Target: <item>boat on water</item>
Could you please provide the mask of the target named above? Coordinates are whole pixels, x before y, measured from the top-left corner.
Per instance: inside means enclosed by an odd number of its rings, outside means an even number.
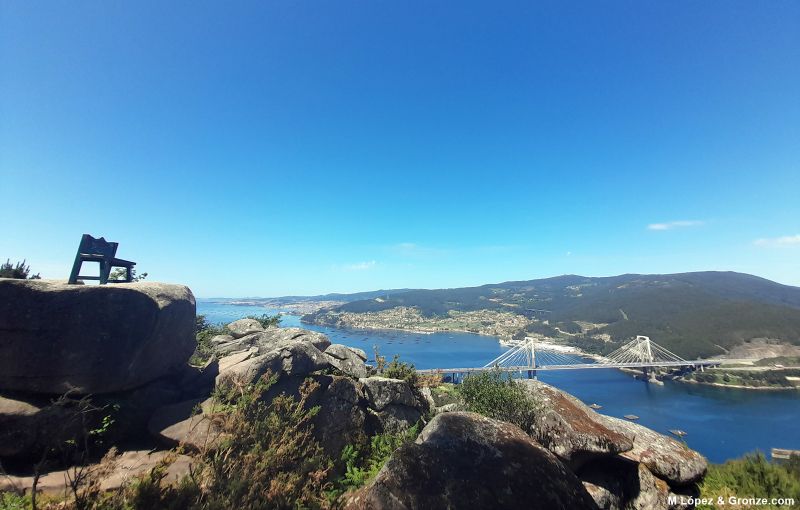
[[[685,431],[677,429],[670,429],[669,432],[674,435],[678,437],[683,437],[687,435],[687,434]]]
[[[602,408],[602,406],[595,403],[593,403],[587,407],[589,407],[592,409],[597,410]]]
[[[624,418],[629,420],[634,421],[639,419],[639,416],[631,414],[628,414],[624,415]]]

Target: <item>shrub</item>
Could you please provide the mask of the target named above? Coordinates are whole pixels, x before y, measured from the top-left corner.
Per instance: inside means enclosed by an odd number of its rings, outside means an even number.
[[[212,356],[212,348],[210,340],[215,336],[229,333],[227,327],[219,324],[213,324],[207,321],[206,315],[196,315],[196,336],[197,346],[195,352],[190,360],[190,364],[195,365],[203,365]]]
[[[301,387],[299,401],[282,393],[267,404],[262,398],[278,377],[265,375],[256,384],[242,387],[235,399],[225,399],[222,403],[231,406],[230,411],[221,415],[220,426],[226,437],[221,446],[206,455],[204,460],[210,480],[207,486],[204,506],[212,508],[313,508],[327,506],[327,501],[324,495],[325,480],[331,467],[331,461],[324,454],[322,448],[312,435],[313,427],[311,421],[318,411],[318,406],[307,409],[308,399],[319,386],[308,379]]]
[[[9,492],[2,492],[0,495],[0,510],[28,510],[31,506],[30,497]]]
[[[506,377],[498,370],[489,371],[473,374],[465,378],[458,390],[464,400],[467,410],[481,414],[485,416],[514,424],[527,431],[532,427],[538,407],[536,402],[523,386]]]
[[[337,497],[346,491],[358,489],[374,477],[380,470],[394,451],[401,446],[416,439],[419,433],[419,424],[417,424],[403,432],[379,434],[372,436],[367,444],[360,447],[356,445],[346,445],[342,452],[341,460],[344,464],[345,472],[339,479],[334,482],[334,489],[328,494],[333,498]]]
[[[400,361],[398,355],[395,355],[392,361],[386,365],[381,375],[388,378],[404,380],[413,386],[416,386],[418,379],[418,375],[414,365]]]
[[[316,508],[328,508],[331,504],[328,498],[329,485],[326,481],[332,462],[324,455],[321,445],[313,438],[311,421],[318,411],[316,407],[308,408],[308,399],[318,386],[308,379],[301,387],[299,400],[281,393],[270,402],[264,400],[265,394],[278,378],[267,373],[255,384],[234,384],[215,394],[223,411],[212,416],[223,433],[221,443],[200,453],[191,475],[173,487],[162,482],[172,459],[168,459],[129,487],[111,503],[102,508],[137,509],[163,508],[168,509],[223,509],[234,508],[242,510]]]
[[[39,274],[30,275],[30,267],[26,264],[24,260],[13,265],[10,263],[10,259],[7,259],[6,263],[0,264],[0,278],[27,279],[41,279]]]
[[[787,466],[768,462],[761,452],[756,452],[720,465],[710,465],[708,472],[700,487],[701,497],[716,500],[721,497],[724,501],[731,496],[735,496],[739,498],[754,497],[763,498],[792,498],[800,502],[800,479]],[[775,506],[763,506],[762,508],[779,508]],[[701,506],[697,508],[713,508],[715,507]]]
[[[126,276],[126,268],[115,268],[111,270],[109,276],[109,280],[124,280]],[[145,280],[148,276],[147,272],[142,273],[137,275],[135,268],[131,268],[131,273],[132,281],[136,282]]]
[[[259,316],[250,315],[245,318],[256,320],[266,329],[272,327],[279,327],[281,319],[281,315],[279,314],[273,315],[263,314]]]

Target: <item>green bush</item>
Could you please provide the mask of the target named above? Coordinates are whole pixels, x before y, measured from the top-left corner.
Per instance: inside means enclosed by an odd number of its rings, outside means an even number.
[[[530,430],[539,407],[533,397],[523,386],[508,378],[498,370],[470,374],[458,388],[468,410],[481,414],[488,417],[515,424],[526,431]]]
[[[246,318],[255,320],[259,322],[265,329],[272,327],[279,327],[281,319],[281,315],[279,314],[273,315],[263,314],[259,316],[253,315],[246,316]]]
[[[30,267],[26,265],[26,261],[24,260],[13,265],[10,263],[10,259],[7,259],[6,263],[0,264],[0,278],[27,279],[40,279],[40,274],[36,274],[30,275]]]
[[[776,498],[794,498],[796,502],[800,502],[800,478],[797,473],[792,471],[794,464],[783,465],[769,462],[760,451],[722,464],[710,465],[706,476],[700,486],[701,497],[716,500],[721,497],[726,502],[728,497],[734,496],[738,498],[756,497],[769,499]],[[776,506],[761,506],[758,508],[780,508]],[[711,506],[699,506],[698,508],[716,508]]]
[[[347,491],[357,489],[365,484],[377,474],[394,451],[401,446],[416,439],[419,433],[419,424],[415,425],[404,432],[379,434],[372,436],[366,446],[348,445],[343,449],[341,457],[345,470],[343,475],[334,482],[334,489],[329,493],[332,499],[337,497]]]
[[[210,480],[206,484],[203,507],[208,508],[234,508],[249,509],[272,508],[312,508],[324,506],[328,503],[324,493],[325,481],[332,464],[312,435],[313,426],[311,421],[318,411],[318,407],[307,408],[308,400],[319,385],[307,379],[300,389],[300,400],[281,394],[268,403],[264,402],[263,397],[276,380],[276,376],[263,376],[257,384],[240,389],[235,399],[224,402],[231,406],[231,411],[224,413],[220,425],[227,437],[222,446],[207,454],[204,458]]]
[[[125,280],[127,270],[124,268],[115,268],[111,270],[109,276],[109,280]],[[137,275],[135,268],[131,268],[131,275],[132,281],[136,282],[145,280],[148,276],[147,272],[142,273]]]
[[[221,510],[231,508],[243,510],[316,508],[330,508],[329,492],[330,486],[327,479],[332,464],[312,435],[313,427],[311,421],[318,411],[317,407],[308,407],[308,400],[318,385],[309,379],[301,386],[299,400],[282,393],[267,403],[263,397],[278,378],[267,373],[255,384],[235,384],[215,394],[219,412],[212,417],[224,435],[222,443],[199,453],[191,475],[175,486],[162,482],[172,459],[163,463],[122,491],[92,508],[126,509],[149,509],[153,508]]]
[[[0,493],[0,510],[28,510],[31,506],[31,501],[29,496],[24,496],[9,492]]]
[[[381,374],[383,377],[403,380],[409,383],[410,385],[415,386],[418,381],[418,374],[413,364],[406,363],[399,360],[399,356],[395,355],[390,363],[386,365]]]
[[[219,324],[213,324],[208,321],[205,315],[200,314],[196,316],[196,336],[197,346],[195,352],[190,360],[190,364],[197,366],[202,365],[209,360],[212,354],[212,347],[210,341],[214,336],[228,334],[229,332],[226,326]]]

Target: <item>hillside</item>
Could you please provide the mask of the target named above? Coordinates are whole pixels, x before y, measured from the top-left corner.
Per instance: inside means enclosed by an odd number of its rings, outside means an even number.
[[[357,300],[304,316],[303,320],[310,323],[332,324],[343,314],[382,313],[399,307],[414,308],[425,318],[447,317],[452,312],[469,312],[483,310],[518,314],[527,318],[527,326],[516,334],[534,333],[559,338],[589,350],[603,352],[610,350],[618,343],[637,334],[649,335],[660,344],[684,357],[705,357],[724,354],[728,350],[751,339],[764,338],[800,345],[800,288],[784,285],[751,275],[731,272],[697,272],[662,275],[645,275],[629,274],[611,277],[588,277],[568,275],[536,280],[518,281],[464,288],[431,290],[414,290],[384,295],[379,298]]]

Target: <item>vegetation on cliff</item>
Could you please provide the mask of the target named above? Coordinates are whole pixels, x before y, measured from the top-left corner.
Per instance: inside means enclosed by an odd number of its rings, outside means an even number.
[[[25,260],[12,264],[9,259],[4,263],[0,264],[0,278],[27,279],[40,279],[39,273],[33,274],[30,273],[30,266],[26,264]]]
[[[196,324],[195,329],[196,333],[197,347],[195,352],[190,360],[191,364],[197,366],[201,365],[208,361],[211,357],[213,349],[211,339],[219,335],[226,335],[231,333],[226,325],[212,323],[208,321],[205,315],[200,314],[196,316]],[[263,314],[259,316],[251,315],[244,318],[255,320],[259,322],[263,328],[276,327],[280,325],[280,315],[273,315]]]
[[[279,378],[268,373],[253,384],[231,384],[216,392],[213,419],[219,428],[222,440],[209,445],[195,455],[190,474],[177,484],[165,482],[167,471],[177,456],[169,456],[156,468],[114,491],[101,491],[101,479],[110,469],[102,469],[103,463],[112,464],[112,455],[107,456],[99,469],[89,470],[82,466],[75,466],[76,477],[70,494],[62,497],[39,497],[38,503],[28,495],[0,494],[0,510],[34,509],[38,508],[68,510],[106,509],[111,510],[147,510],[155,508],[223,510],[229,508],[260,509],[337,508],[345,492],[359,488],[375,476],[389,457],[398,447],[416,438],[420,426],[397,432],[363,436],[363,441],[345,446],[339,459],[330,459],[314,436],[312,421],[320,407],[310,405],[309,399],[318,387],[310,378],[301,386],[299,398],[281,394],[267,400],[266,395]]]
[[[538,408],[536,402],[522,386],[498,370],[473,374],[465,378],[462,384],[457,387],[457,391],[463,399],[467,410],[481,414],[485,416],[514,424],[526,431],[533,425]]]
[[[702,498],[709,498],[715,502],[720,498],[727,503],[730,497],[739,498],[793,498],[795,502],[792,508],[800,508],[800,457],[792,456],[790,461],[784,464],[769,462],[762,453],[757,452],[722,464],[709,466],[708,473],[700,486]],[[789,507],[774,505],[759,505],[759,508],[775,509]],[[718,507],[705,505],[697,507],[709,509]]]

